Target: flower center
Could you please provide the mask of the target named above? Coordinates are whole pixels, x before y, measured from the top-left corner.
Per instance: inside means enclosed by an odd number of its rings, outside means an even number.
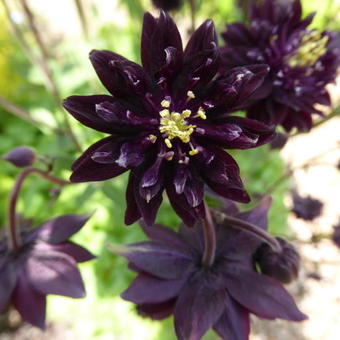
[[[315,31],[311,31],[304,35],[302,37],[299,47],[293,56],[289,60],[289,65],[293,67],[300,66],[304,67],[308,67],[314,65],[319,58],[327,51],[326,46],[329,39],[328,35],[322,36],[320,32]]]
[[[204,109],[200,107],[197,112],[195,116],[192,116],[192,111],[188,109],[183,110],[181,113],[169,110],[171,103],[169,99],[165,99],[160,103],[163,109],[159,112],[160,118],[161,116],[159,130],[161,132],[164,139],[164,142],[168,148],[172,148],[172,140],[176,138],[180,139],[184,143],[189,143],[190,148],[189,155],[193,156],[199,152],[190,142],[190,137],[195,130],[197,125],[189,124],[186,119],[190,117],[197,118],[206,119],[206,117]],[[195,98],[194,94],[189,90],[187,94],[189,100]]]

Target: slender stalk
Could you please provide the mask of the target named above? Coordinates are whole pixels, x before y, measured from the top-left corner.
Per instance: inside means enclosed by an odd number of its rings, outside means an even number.
[[[12,19],[9,7],[6,0],[2,0],[3,5],[4,5],[7,17],[12,27],[14,33],[23,47],[23,49],[33,64],[36,64],[42,71],[45,76],[46,80],[46,86],[52,95],[58,107],[61,107],[61,102],[62,102],[59,90],[57,85],[55,81],[51,70],[48,64],[48,58],[49,58],[46,47],[41,36],[34,19],[34,16],[27,3],[26,0],[21,0],[21,3],[30,28],[36,41],[38,46],[41,53],[41,58],[37,57],[31,50],[20,30],[18,28],[16,24]],[[65,133],[70,139],[73,143],[78,151],[83,151],[77,139],[72,130],[68,117],[67,113],[62,109],[63,120],[65,127]]]
[[[223,222],[227,222],[233,227],[250,232],[257,237],[268,243],[275,252],[280,253],[282,250],[281,246],[277,240],[272,236],[264,230],[257,226],[249,222],[239,219],[238,218],[229,216],[223,213],[217,212],[218,216],[219,214],[223,221]]]
[[[88,40],[89,36],[88,22],[82,1],[83,0],[75,0],[75,4],[77,9],[78,14],[81,24],[83,32],[83,34],[86,40]]]
[[[18,238],[20,234],[18,230],[19,228],[16,223],[16,208],[18,197],[24,181],[29,175],[34,173],[51,182],[61,186],[67,185],[72,183],[58,178],[51,175],[47,172],[39,169],[30,167],[22,171],[22,172],[18,177],[12,190],[10,194],[9,200],[8,211],[8,232],[9,248],[15,252],[19,246],[19,242]]]
[[[190,34],[191,34],[195,31],[196,27],[196,0],[189,0],[190,11],[191,23]]]
[[[204,253],[202,259],[202,264],[206,266],[210,266],[214,263],[216,250],[216,233],[215,228],[210,211],[208,206],[204,203],[205,211],[205,218],[203,222],[203,226],[204,238],[205,246]]]
[[[48,125],[43,122],[36,120],[26,111],[20,107],[16,106],[15,104],[0,96],[0,106],[4,108],[7,111],[31,124],[40,129],[41,129],[41,125],[45,125],[46,127],[51,128],[52,127]]]

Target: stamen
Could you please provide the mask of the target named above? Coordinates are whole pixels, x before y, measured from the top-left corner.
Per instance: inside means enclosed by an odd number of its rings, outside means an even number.
[[[189,90],[187,93],[187,97],[191,99],[194,99],[195,98],[195,94],[191,91]]]
[[[208,119],[207,118],[206,113],[205,115],[205,110],[201,107],[199,107],[199,108],[196,115],[195,114],[194,118],[200,118],[204,120]]]
[[[164,118],[169,116],[170,115],[170,111],[167,109],[163,109],[163,110],[159,112],[160,116]]]
[[[289,60],[289,65],[293,67],[300,66],[305,67],[309,67],[314,65],[321,56],[327,52],[326,46],[330,37],[326,35],[322,37],[321,33],[316,31],[312,31],[302,36],[299,47],[296,52]]]
[[[189,143],[189,145],[191,149],[189,152],[189,155],[192,156],[193,156],[199,153],[199,150],[192,145],[192,143]]]
[[[153,143],[155,143],[157,140],[157,136],[150,134],[148,137],[149,140]]]
[[[164,141],[166,145],[168,148],[172,148],[172,144],[169,138],[166,138]]]
[[[169,108],[170,106],[170,101],[169,100],[165,100],[165,99],[161,102],[161,106],[164,108]]]

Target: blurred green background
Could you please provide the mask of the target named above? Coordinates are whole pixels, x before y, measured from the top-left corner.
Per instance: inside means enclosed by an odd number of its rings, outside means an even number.
[[[139,63],[140,34],[143,12],[149,10],[158,13],[152,8],[151,0],[65,0],[55,1],[33,0],[1,0],[0,5],[0,156],[17,146],[26,145],[34,147],[42,158],[54,166],[52,173],[66,180],[70,174],[70,164],[81,154],[66,132],[69,124],[83,150],[104,135],[81,125],[61,109],[60,100],[74,94],[85,95],[105,93],[88,59],[90,49],[109,49]],[[140,240],[144,237],[137,224],[126,228],[123,221],[125,206],[125,189],[127,176],[123,175],[107,182],[73,185],[65,188],[57,195],[50,184],[34,176],[26,182],[19,203],[19,211],[26,217],[33,218],[36,225],[50,218],[61,214],[94,212],[93,218],[74,239],[99,256],[96,260],[81,266],[89,297],[82,300],[75,300],[58,297],[48,297],[48,320],[62,323],[83,340],[124,339],[175,339],[171,319],[161,323],[142,319],[135,314],[132,305],[121,300],[118,296],[128,285],[134,275],[126,269],[126,261],[109,253],[106,248],[107,242],[128,243]],[[231,152],[239,163],[246,187],[256,203],[256,196],[284,174],[285,168],[278,152],[268,152],[268,146],[252,150]],[[242,12],[236,4],[237,0],[211,1],[198,0],[196,18],[197,24],[208,18],[213,18],[220,33],[226,23],[242,19]],[[318,11],[312,26],[322,29],[338,29],[340,25],[336,17],[340,11],[340,0],[304,0],[304,13]],[[274,194],[274,203],[270,215],[270,230],[275,234],[287,234],[286,219],[288,213],[282,200],[289,187],[289,182],[283,181]],[[0,162],[0,225],[5,226],[6,216],[7,196],[19,171],[8,163]],[[172,13],[184,37],[187,37],[190,26],[190,2],[186,0],[180,12]],[[166,200],[158,216],[158,221],[175,228],[179,221]],[[216,339],[216,335],[208,334],[206,339]]]

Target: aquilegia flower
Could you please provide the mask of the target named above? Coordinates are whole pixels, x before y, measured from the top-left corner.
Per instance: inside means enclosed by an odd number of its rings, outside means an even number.
[[[333,32],[322,32],[308,28],[315,14],[308,15],[305,19],[301,19],[301,5],[300,0],[291,1],[269,0],[263,0],[252,8],[249,26],[239,23],[227,24],[227,30],[223,35],[226,45],[222,50],[223,70],[232,67],[258,63],[270,65],[270,71],[261,89],[258,93],[258,99],[247,109],[247,116],[269,124],[281,125],[289,132],[294,126],[299,130],[309,130],[312,125],[312,114],[322,114],[315,104],[330,105],[330,98],[325,86],[330,83],[334,82],[339,64],[339,51],[338,44],[332,44]]]
[[[81,298],[85,296],[84,286],[80,273],[77,268],[77,263],[90,260],[95,257],[85,249],[67,239],[74,234],[86,223],[88,216],[74,215],[64,215],[48,221],[38,228],[33,229],[28,232],[24,231],[20,234],[21,241],[20,247],[16,250],[9,250],[5,238],[0,244],[0,313],[2,313],[11,302],[24,320],[41,329],[45,329],[46,295],[53,294],[76,298]]]
[[[198,224],[193,229],[182,224],[178,233],[159,225],[143,227],[150,240],[125,246],[112,246],[112,251],[125,257],[129,262],[129,267],[137,273],[137,277],[123,294],[121,298],[135,303],[140,314],[158,321],[173,314],[177,337],[181,340],[189,339],[198,340],[212,327],[224,340],[248,340],[250,328],[249,314],[253,313],[259,317],[272,320],[277,318],[295,321],[302,321],[307,317],[299,311],[293,299],[280,283],[269,277],[256,272],[253,255],[262,242],[251,233],[234,228],[221,220],[216,224],[217,240],[216,253],[214,263],[210,266],[203,265],[204,241],[202,226]],[[267,212],[271,201],[266,198],[253,210],[237,214],[236,217],[258,225],[265,230],[267,226]]]
[[[230,116],[230,112],[241,109],[246,104],[262,81],[268,70],[264,65],[234,68],[227,73],[218,75],[219,61],[216,32],[212,21],[206,21],[195,31],[183,53],[181,38],[174,21],[163,11],[157,19],[146,12],[144,19],[141,51],[142,67],[110,51],[92,51],[89,57],[100,79],[112,95],[74,96],[65,99],[64,106],[73,116],[85,125],[111,135],[91,146],[74,164],[71,178],[73,182],[99,181],[109,179],[131,169],[127,191],[127,209],[125,217],[126,224],[130,224],[143,217],[148,224],[152,224],[162,200],[162,192],[166,190],[172,206],[187,224],[191,225],[203,214],[204,183],[220,195],[241,202],[248,202],[249,198],[243,187],[236,162],[223,149],[245,149],[262,145],[273,138],[273,129],[259,122],[235,116]]]

